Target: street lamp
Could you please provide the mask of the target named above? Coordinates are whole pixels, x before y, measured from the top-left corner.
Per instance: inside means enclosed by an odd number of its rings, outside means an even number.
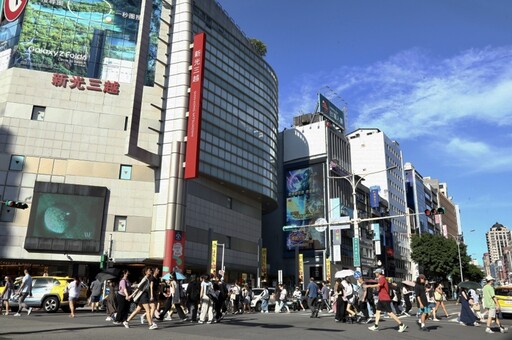
[[[461,282],[463,282],[464,281],[462,268],[462,264],[460,250],[460,237],[463,235],[457,235],[457,237],[449,233],[447,233],[447,235],[452,236],[455,240],[457,245],[458,253],[459,264],[460,268],[460,272]]]
[[[353,208],[353,219],[352,221],[354,225],[354,235],[353,264],[355,268],[356,266],[356,270],[360,270],[360,265],[359,242],[359,219],[357,205],[357,197],[356,190],[361,181],[365,179],[365,177],[369,175],[388,171],[397,167],[396,165],[382,170],[361,174],[350,173],[349,175],[343,176],[329,176],[328,179],[344,179],[348,181],[351,186],[352,190]],[[356,180],[356,176],[359,177]]]

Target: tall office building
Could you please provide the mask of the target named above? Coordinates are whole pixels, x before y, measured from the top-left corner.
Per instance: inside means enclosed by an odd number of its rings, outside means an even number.
[[[350,143],[353,172],[364,177],[364,184],[369,187],[376,186],[380,188],[379,195],[389,202],[389,216],[404,215],[406,212],[406,198],[402,152],[398,143],[389,139],[381,130],[374,128],[360,128],[347,135]],[[410,241],[408,228],[405,217],[396,217],[391,219],[393,237],[394,241],[388,256],[393,256],[396,260],[396,277],[411,279]]]
[[[27,200],[29,208],[25,210],[2,206],[0,218],[0,251],[2,272],[17,274],[24,265],[33,265],[33,274],[49,271],[88,275],[97,269],[104,253],[110,265],[123,266],[146,264],[164,265],[164,269],[203,273],[211,266],[218,270],[222,256],[228,277],[255,278],[259,262],[262,215],[277,207],[277,78],[273,70],[229,16],[214,0],[194,1],[190,0],[64,1],[33,0],[17,11],[19,15],[2,18],[0,29],[0,192],[2,200]],[[212,241],[217,241],[219,249],[212,249]],[[211,254],[219,254],[217,266]]]
[[[503,258],[505,248],[512,245],[512,231],[498,222],[496,222],[490,229],[486,234],[486,238],[488,251],[491,263],[499,261]]]

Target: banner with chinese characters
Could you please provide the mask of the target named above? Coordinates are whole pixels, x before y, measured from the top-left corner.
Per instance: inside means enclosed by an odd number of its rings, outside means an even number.
[[[325,270],[326,280],[331,281],[331,262],[329,257],[326,257],[325,262]]]
[[[304,265],[303,254],[299,254],[298,257],[298,268],[299,282],[303,284],[304,284]]]
[[[266,248],[262,248],[261,251],[261,278],[265,279],[266,281],[267,277],[267,250]]]
[[[216,240],[212,240],[211,247],[211,254],[210,269],[210,273],[211,275],[215,275],[217,274],[216,271],[217,253],[217,245],[218,241]]]
[[[167,229],[165,238],[166,242],[165,246],[162,273],[164,275],[169,272],[176,272],[185,273],[185,257],[184,253],[185,243],[185,232],[180,230]]]
[[[187,127],[187,138],[185,160],[185,171],[184,175],[185,179],[192,179],[198,177],[199,156],[200,144],[200,139],[202,112],[203,84],[206,47],[206,38],[205,33],[200,33],[195,35],[194,40],[194,46],[192,52],[192,66],[190,78],[189,111]]]

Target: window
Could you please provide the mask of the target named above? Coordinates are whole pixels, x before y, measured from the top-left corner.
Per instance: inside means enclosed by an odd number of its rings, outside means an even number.
[[[44,121],[44,119],[46,107],[40,106],[33,106],[31,119],[34,120],[40,121]]]
[[[22,171],[23,169],[24,164],[25,156],[16,155],[12,155],[11,158],[10,163],[9,170],[16,171]]]
[[[114,231],[123,232],[127,231],[126,230],[127,220],[127,216],[115,216],[114,227]]]
[[[129,180],[131,179],[132,171],[132,166],[130,165],[121,165],[120,170],[119,178],[125,180]]]

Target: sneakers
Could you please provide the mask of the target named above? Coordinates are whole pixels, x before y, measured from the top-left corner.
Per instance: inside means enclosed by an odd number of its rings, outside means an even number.
[[[433,318],[433,321],[441,321],[437,318]]]
[[[122,322],[114,321],[113,324],[116,325],[120,325],[121,323]]]
[[[32,307],[30,307],[27,312],[27,315],[30,315],[32,311]]]
[[[15,316],[20,316],[22,315],[18,312],[13,315]]]
[[[123,324],[124,327],[126,328],[130,328],[128,321],[124,321]]]
[[[199,320],[198,323],[200,324],[204,324],[204,321]]]
[[[112,319],[109,315],[105,320],[106,321],[112,321]]]
[[[163,319],[167,321],[172,321],[172,317],[168,316]]]
[[[495,332],[493,331],[492,331],[488,326],[485,331],[485,332],[491,334]]]
[[[508,328],[506,327],[500,327],[500,332],[503,333],[504,333],[508,332]]]
[[[149,328],[151,330],[159,328],[158,327],[156,323],[153,323]]]
[[[369,330],[374,331],[378,331],[378,326],[376,325],[372,325],[374,326],[368,327]]]
[[[398,332],[402,333],[403,332],[406,330],[407,327],[408,326],[403,323],[399,325],[399,327]]]
[[[145,314],[142,314],[140,317],[140,323],[143,324],[144,324],[144,320]]]

